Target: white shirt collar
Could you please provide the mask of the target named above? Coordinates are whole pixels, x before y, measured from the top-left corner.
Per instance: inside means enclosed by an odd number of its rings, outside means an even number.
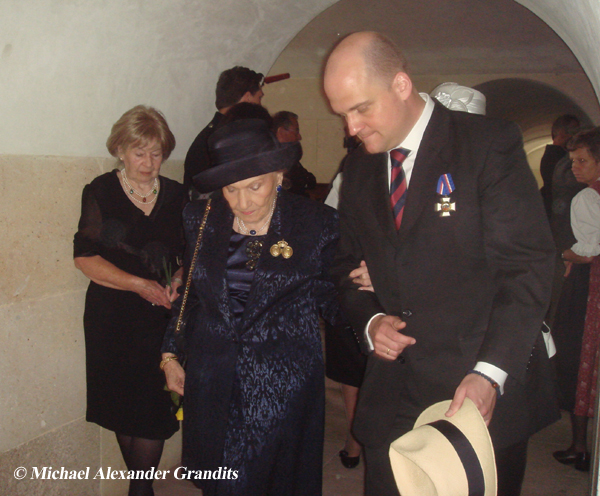
[[[419,118],[407,136],[396,148],[400,147],[405,148],[411,151],[410,156],[416,155],[418,150],[426,128],[430,120],[434,107],[434,102],[427,93],[419,93],[420,97],[425,101],[425,106]]]

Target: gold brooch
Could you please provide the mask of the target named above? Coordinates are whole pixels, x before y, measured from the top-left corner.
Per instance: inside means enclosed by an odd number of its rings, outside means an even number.
[[[284,259],[289,259],[293,254],[293,249],[289,246],[287,242],[282,240],[270,247],[270,252],[273,257],[278,257],[280,254]]]
[[[246,248],[246,255],[248,256],[248,260],[246,263],[246,268],[251,271],[255,270],[258,263],[261,252],[263,245],[261,241],[256,240],[252,240],[247,243]]]

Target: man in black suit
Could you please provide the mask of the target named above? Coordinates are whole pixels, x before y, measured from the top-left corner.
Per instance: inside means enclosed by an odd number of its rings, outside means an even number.
[[[552,143],[546,146],[545,150],[540,163],[540,173],[544,184],[540,190],[548,217],[551,218],[553,207],[553,176],[555,168],[560,160],[568,155],[566,147],[567,142],[578,132],[580,124],[579,120],[575,115],[566,114],[559,117],[554,121],[551,129]]]
[[[316,186],[316,177],[310,172],[309,172],[299,161],[284,173],[283,187],[293,193],[306,197],[310,197],[307,191],[314,189]],[[289,111],[282,110],[276,113],[273,117],[273,131],[280,143],[299,142],[303,139],[300,132],[298,115]]]
[[[262,89],[264,78],[262,74],[245,67],[236,66],[221,73],[216,86],[216,103],[217,111],[211,121],[197,136],[187,152],[184,164],[184,185],[188,191],[191,199],[196,199],[198,195],[192,180],[194,176],[210,167],[210,159],[208,151],[208,139],[222,121],[228,110],[234,105],[241,102],[246,102],[260,105],[264,94]]]
[[[365,446],[367,468],[366,495],[398,496],[388,457],[389,443],[412,428],[418,415],[432,403],[454,398],[446,415],[453,416],[467,396],[473,400],[489,427],[495,447],[500,495],[518,496],[525,469],[528,437],[559,417],[550,367],[540,328],[549,300],[553,267],[553,245],[536,184],[525,158],[520,133],[515,125],[461,112],[451,112],[414,88],[401,53],[388,39],[376,33],[355,33],[342,40],[330,54],[324,73],[324,87],[333,110],[346,119],[349,134],[358,136],[364,145],[346,161],[340,204],[341,238],[334,269],[340,287],[343,308],[354,329],[365,329],[364,341],[371,352],[354,422],[354,433]],[[365,259],[375,292],[360,291],[347,274],[361,262]]]

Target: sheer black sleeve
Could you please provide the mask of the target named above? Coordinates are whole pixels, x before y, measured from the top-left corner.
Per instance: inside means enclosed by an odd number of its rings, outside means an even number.
[[[74,237],[74,257],[88,257],[100,254],[100,235],[102,227],[102,214],[96,198],[90,185],[86,185],[83,191],[81,215],[79,222],[78,229]]]

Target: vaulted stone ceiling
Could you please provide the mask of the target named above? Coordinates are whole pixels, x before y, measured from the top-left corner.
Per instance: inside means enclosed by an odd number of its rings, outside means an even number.
[[[513,0],[420,0],[415,2],[403,0],[340,0],[310,22],[291,42],[271,69],[271,73],[286,72],[293,66],[293,77],[317,77],[325,54],[336,40],[348,33],[360,30],[375,30],[385,33],[400,45],[407,55],[412,73],[420,75],[455,74],[583,73],[582,69],[575,57],[559,36],[545,23],[529,10]]]

